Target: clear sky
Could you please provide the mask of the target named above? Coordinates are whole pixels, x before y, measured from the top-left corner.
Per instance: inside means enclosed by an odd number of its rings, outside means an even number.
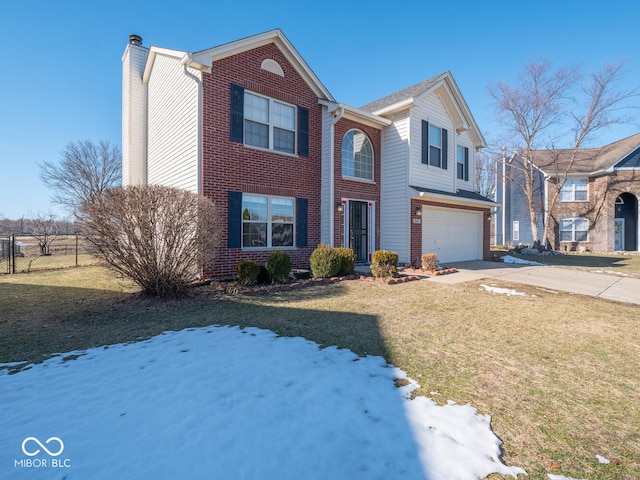
[[[596,70],[604,63],[623,59],[628,62],[625,88],[640,87],[640,41],[636,24],[640,14],[640,3],[636,0],[612,0],[606,3],[589,0],[483,1],[350,1],[276,0],[151,2],[124,0],[5,0],[0,9],[0,217],[17,218],[51,212],[63,218],[66,214],[49,203],[50,191],[40,182],[37,162],[57,160],[66,144],[85,139],[121,144],[121,58],[131,33],[142,35],[144,46],[157,46],[194,52],[279,27],[337,100],[357,107],[447,70],[451,71],[477,122],[488,141],[499,135],[486,85],[500,80],[513,83],[519,69],[528,61],[545,58],[558,67],[580,64],[586,72]],[[640,110],[635,115],[636,124],[616,127],[602,133],[596,143],[606,144],[640,131]]]

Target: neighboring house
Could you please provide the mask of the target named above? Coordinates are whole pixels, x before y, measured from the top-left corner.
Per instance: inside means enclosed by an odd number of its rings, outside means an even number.
[[[474,193],[474,154],[485,142],[455,83],[448,72],[358,109],[336,101],[280,30],[275,30],[194,53],[155,47],[143,48],[141,38],[133,34],[123,56],[123,185],[162,184],[183,188],[209,197],[219,205],[223,218],[223,242],[215,265],[205,273],[221,277],[233,274],[239,261],[249,258],[262,264],[274,249],[284,249],[297,267],[307,267],[311,253],[321,243],[354,248],[359,263],[368,263],[377,248],[398,251],[401,263],[411,264],[424,252],[438,252],[443,262],[481,258],[489,253],[488,215],[493,203]]]
[[[534,161],[537,173],[536,180],[536,208],[540,238],[543,234],[545,211],[551,208],[549,217],[550,225],[549,245],[555,249],[604,252],[617,251],[637,251],[640,234],[638,220],[638,205],[640,197],[640,133],[599,148],[585,148],[578,151],[575,159],[571,165],[572,150],[543,150],[534,152]],[[516,184],[520,178],[518,166],[523,160],[515,153],[503,166],[498,178],[498,198],[501,208],[496,217],[496,243],[512,244],[533,244],[529,211],[523,190]],[[567,170],[566,181],[555,204],[551,205],[551,194],[565,175]]]

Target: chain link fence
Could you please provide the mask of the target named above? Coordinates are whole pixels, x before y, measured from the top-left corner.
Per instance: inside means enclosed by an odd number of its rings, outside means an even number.
[[[98,264],[99,260],[93,255],[93,247],[87,240],[78,235],[12,235],[0,238],[0,260],[2,267],[1,273],[11,274],[26,273],[36,271]]]

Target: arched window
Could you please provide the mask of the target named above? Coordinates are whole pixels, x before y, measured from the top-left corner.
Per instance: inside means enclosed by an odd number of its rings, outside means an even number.
[[[360,130],[350,130],[344,137],[342,144],[342,175],[346,177],[354,177],[367,180],[373,180],[373,148],[371,143],[367,136]]]

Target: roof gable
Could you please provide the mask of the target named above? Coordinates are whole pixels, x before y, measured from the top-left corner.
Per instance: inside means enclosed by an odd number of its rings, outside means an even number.
[[[189,54],[189,65],[193,66],[197,65],[206,71],[210,71],[213,62],[224,58],[251,50],[261,46],[273,43],[280,49],[287,59],[318,97],[318,98],[331,101],[335,101],[333,97],[289,41],[280,29],[276,29],[270,31],[211,48],[195,53]]]
[[[470,110],[450,72],[447,71],[363,106],[359,109],[381,116],[387,116],[402,110],[410,108],[427,96],[433,93],[437,94],[452,120],[458,133],[468,131],[476,148],[486,147],[486,142]]]
[[[586,148],[578,150],[569,170],[569,174],[580,174],[591,175],[613,170],[619,168],[640,168],[640,133],[603,146],[599,148]],[[573,153],[573,149],[560,149],[556,150],[535,150],[533,160],[534,164],[547,174],[554,175],[565,173],[570,164]]]

